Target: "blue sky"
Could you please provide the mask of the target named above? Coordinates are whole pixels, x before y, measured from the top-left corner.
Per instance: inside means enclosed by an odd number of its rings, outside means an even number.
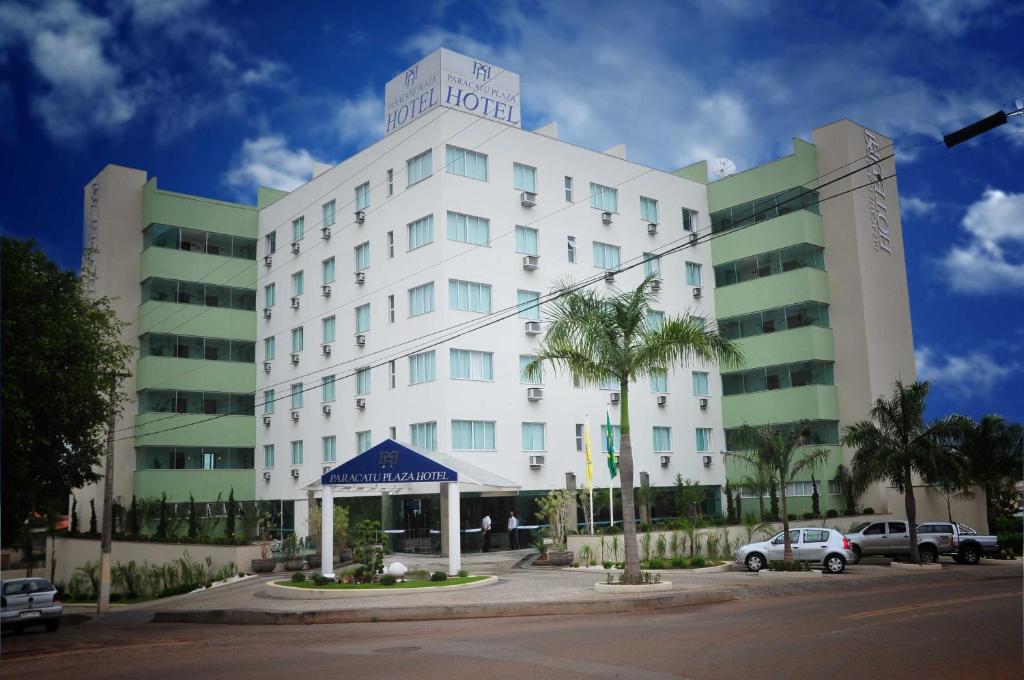
[[[312,160],[340,161],[380,136],[384,82],[438,45],[473,55],[521,73],[525,128],[556,120],[563,139],[600,150],[624,142],[632,159],[667,170],[718,155],[730,158],[742,169],[791,152],[794,135],[808,140],[812,129],[844,116],[895,138],[915,344],[921,376],[934,382],[929,414],[998,412],[1014,420],[1024,420],[1024,184],[1024,117],[952,152],[937,143],[943,134],[1024,98],[1021,39],[1024,5],[987,0],[939,0],[785,3],[727,0],[711,2],[435,2],[346,3],[210,2],[203,0],[52,0],[36,3],[0,0],[0,153],[6,198],[0,206],[0,230],[7,235],[34,237],[61,265],[77,268],[81,248],[82,186],[108,162],[146,169],[166,189],[252,203],[256,184],[290,188],[308,178]]]

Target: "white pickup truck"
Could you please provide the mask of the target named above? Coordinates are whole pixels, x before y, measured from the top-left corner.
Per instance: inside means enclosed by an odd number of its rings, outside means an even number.
[[[940,550],[941,554],[952,556],[956,562],[966,564],[977,564],[983,555],[998,552],[998,546],[997,537],[989,535],[978,535],[976,531],[968,526],[957,522],[939,521],[923,522],[917,526],[917,533],[919,541],[929,538],[933,539],[936,545],[942,546]]]

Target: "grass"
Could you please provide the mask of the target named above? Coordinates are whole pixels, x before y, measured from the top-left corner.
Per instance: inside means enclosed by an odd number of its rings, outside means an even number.
[[[378,583],[348,584],[331,583],[319,586],[309,580],[298,583],[287,581],[275,581],[276,585],[296,588],[340,590],[370,590],[413,589],[417,588],[450,586],[471,583],[483,580],[487,576],[468,576],[466,577],[449,577],[446,581],[412,580],[400,582],[390,586],[384,586]]]

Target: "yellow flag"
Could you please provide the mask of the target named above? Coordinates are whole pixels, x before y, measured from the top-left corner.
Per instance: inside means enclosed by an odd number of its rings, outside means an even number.
[[[591,448],[589,430],[589,418],[588,416],[584,431],[584,447],[585,451],[586,473],[587,486],[592,488],[592,465]]]

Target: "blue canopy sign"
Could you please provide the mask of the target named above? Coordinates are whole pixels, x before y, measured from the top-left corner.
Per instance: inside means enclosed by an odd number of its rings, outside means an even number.
[[[321,483],[327,485],[409,484],[410,483],[451,482],[459,481],[457,472],[414,450],[390,439],[387,439],[321,476]]]

